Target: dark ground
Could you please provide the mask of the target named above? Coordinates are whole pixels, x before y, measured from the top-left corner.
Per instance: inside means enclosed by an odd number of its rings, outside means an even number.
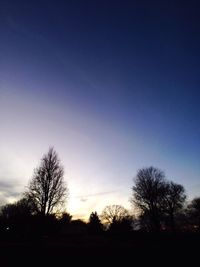
[[[17,240],[0,240],[0,266],[58,266],[60,265],[65,266],[77,264],[87,266],[102,266],[129,265],[133,266],[137,264],[159,266],[171,266],[183,264],[190,266],[198,266],[200,251],[200,235],[194,234],[178,234],[174,235],[170,234],[155,235],[147,234],[135,234],[127,236],[90,236],[86,235],[78,236],[69,236],[52,238],[46,237],[29,240],[25,240],[21,241]]]

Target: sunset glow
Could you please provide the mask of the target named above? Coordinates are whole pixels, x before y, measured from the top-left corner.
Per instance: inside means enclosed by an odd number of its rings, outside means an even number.
[[[184,5],[179,9],[159,9],[159,5],[154,9],[150,4],[144,5],[134,5],[131,1],[121,6],[112,1],[104,5],[81,3],[77,5],[70,1],[56,3],[41,1],[37,4],[33,1],[24,1],[22,6],[15,1],[10,1],[1,5],[0,49],[1,53],[0,68],[0,119],[1,123],[0,142],[0,200],[1,204],[19,199],[24,191],[43,155],[51,145],[55,147],[65,171],[65,180],[69,189],[69,198],[65,209],[75,217],[87,219],[92,211],[101,212],[106,205],[119,204],[131,210],[130,197],[134,178],[139,168],[149,166],[155,166],[165,171],[166,177],[184,185],[189,199],[200,193],[200,172],[199,155],[200,149],[199,62],[199,51],[200,39],[197,30],[199,26],[197,13]]]

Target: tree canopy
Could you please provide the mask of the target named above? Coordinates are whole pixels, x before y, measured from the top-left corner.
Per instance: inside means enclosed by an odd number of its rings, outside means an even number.
[[[164,172],[154,167],[147,167],[139,170],[135,180],[135,184],[132,188],[133,194],[131,201],[134,205],[139,211],[141,216],[142,216],[143,222],[147,223],[152,230],[158,231],[160,230],[162,221],[166,218],[169,219],[171,229],[175,227],[175,214],[182,208],[186,198],[185,191],[183,186],[166,180]]]
[[[38,168],[35,169],[33,177],[28,187],[28,191],[24,194],[33,200],[35,204],[38,213],[43,215],[47,215],[53,212],[57,208],[64,203],[68,195],[68,191],[66,185],[64,181],[64,170],[61,164],[57,154],[54,148],[50,148],[47,154],[44,155]]]

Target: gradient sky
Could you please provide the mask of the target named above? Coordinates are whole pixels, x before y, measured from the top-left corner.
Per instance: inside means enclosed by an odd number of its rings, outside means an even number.
[[[19,1],[0,0],[0,176],[0,203],[11,202],[20,197],[44,153],[48,151],[49,146],[54,146],[65,169],[65,177],[70,193],[67,210],[78,218],[88,217],[95,209],[99,214],[106,205],[120,204],[130,209],[131,186],[138,169],[152,165],[164,170],[167,178],[184,185],[189,198],[200,195],[200,28],[200,7],[197,1],[97,1]]]

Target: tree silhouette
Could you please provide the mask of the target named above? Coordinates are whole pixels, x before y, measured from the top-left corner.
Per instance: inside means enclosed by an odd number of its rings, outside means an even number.
[[[16,217],[14,218],[19,217],[29,216],[33,214],[34,214],[35,206],[34,208],[34,203],[30,200],[26,198],[23,198],[18,201],[14,202],[16,203],[8,204],[4,205],[1,209],[1,216],[8,219],[11,218]]]
[[[133,226],[134,220],[132,216],[126,216],[121,219],[122,220],[117,220],[113,219],[112,223],[110,225],[108,231],[109,229],[109,232],[116,234],[124,234],[129,233],[133,230]]]
[[[72,219],[72,215],[66,212],[63,212],[59,218],[59,222],[63,224],[69,224],[70,223]]]
[[[182,185],[174,183],[175,182],[167,182],[165,186],[165,191],[163,195],[163,209],[165,213],[169,216],[169,220],[170,226],[172,230],[175,230],[175,216],[183,207],[184,203],[186,199],[186,196],[184,187]]]
[[[28,191],[25,194],[27,197],[32,199],[36,206],[38,214],[39,213],[42,215],[47,215],[51,213],[58,207],[63,204],[67,196],[67,189],[64,182],[64,172],[63,168],[60,164],[56,151],[52,148],[50,148],[47,154],[44,155],[42,159],[39,167],[35,169],[34,175],[28,187]]]
[[[190,220],[192,223],[194,228],[198,228],[197,229],[200,233],[200,197],[196,197],[198,198],[194,198],[188,206],[188,212]]]
[[[27,234],[28,231],[30,226],[31,218],[31,217],[34,213],[35,207],[34,209],[33,203],[29,200],[25,198],[23,198],[11,204],[7,204],[2,207],[1,208],[0,218],[2,230],[5,232],[5,230],[9,231],[10,234],[17,235],[23,235]]]
[[[84,223],[84,221],[80,219],[75,219],[77,220],[72,220],[70,223],[70,234],[81,235],[85,235],[87,232],[87,225],[85,221]]]
[[[109,225],[114,222],[119,222],[123,220],[123,219],[129,215],[128,211],[122,206],[120,205],[108,205],[110,206],[106,206],[102,212],[101,217],[104,222],[108,225]]]
[[[93,211],[90,215],[88,225],[88,232],[91,234],[100,234],[102,232],[103,228],[103,226],[99,217],[96,211],[94,213]]]
[[[150,228],[155,231],[159,231],[161,226],[160,221],[161,214],[162,210],[162,201],[163,195],[165,191],[165,179],[164,181],[165,176],[163,172],[159,169],[152,167],[144,168],[139,170],[136,177],[135,182],[135,186],[132,187],[133,192],[133,196],[131,202],[138,208],[141,215],[145,215],[146,218],[148,218],[150,224]]]

